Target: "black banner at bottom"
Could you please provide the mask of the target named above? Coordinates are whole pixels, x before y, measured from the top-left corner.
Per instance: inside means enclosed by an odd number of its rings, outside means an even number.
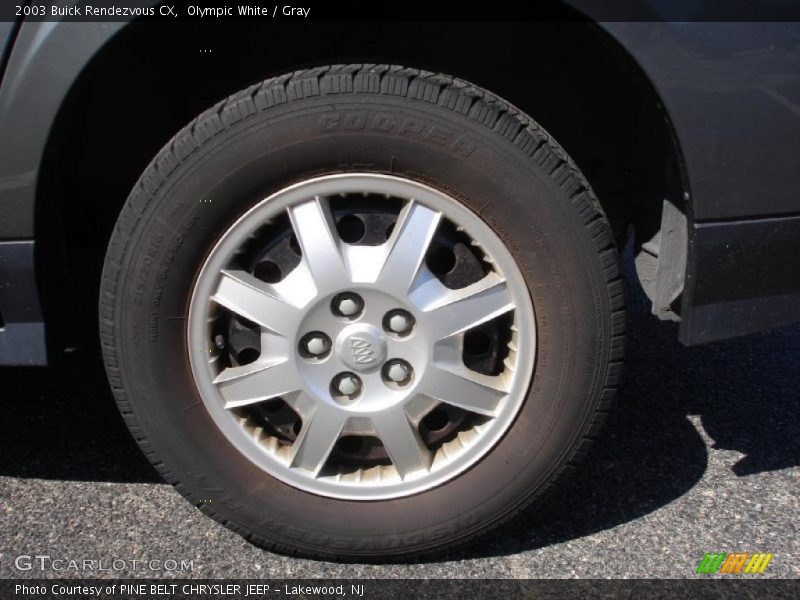
[[[48,579],[0,580],[0,600],[87,600],[91,599],[112,600],[280,600],[293,598],[329,600],[336,599],[398,599],[423,598],[427,600],[477,598],[638,598],[643,596],[650,598],[701,597],[708,599],[719,598],[800,598],[800,584],[791,580],[761,580],[743,579],[606,580],[498,580],[450,579],[261,580],[115,579]]]

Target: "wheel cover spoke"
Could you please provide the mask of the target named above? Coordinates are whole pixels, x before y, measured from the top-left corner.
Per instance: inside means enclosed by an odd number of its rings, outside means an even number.
[[[430,327],[432,336],[437,340],[460,333],[491,320],[514,309],[514,305],[508,295],[505,281],[495,273],[490,273],[481,280],[464,288],[453,290],[447,288],[435,278],[429,278],[426,282],[424,292],[421,288],[417,293],[418,300],[426,303],[421,308],[426,313],[425,318],[426,327]]]
[[[339,437],[346,420],[345,416],[341,412],[321,404],[304,423],[300,433],[292,447],[290,462],[291,467],[306,470],[316,476],[323,467]]]
[[[378,282],[385,288],[395,290],[401,294],[405,294],[411,287],[419,271],[433,236],[440,221],[441,214],[412,200],[406,204],[399,216],[391,236],[387,243],[389,248],[386,260],[382,268]]]
[[[435,364],[426,371],[425,376],[419,385],[418,390],[422,394],[449,404],[486,416],[494,416],[499,405],[508,392],[501,377],[483,375],[462,367],[453,367],[449,368]]]
[[[299,309],[280,297],[274,287],[260,281],[245,271],[235,270],[226,270],[221,273],[219,284],[212,300],[237,314],[250,320],[273,332],[286,337],[293,334],[293,330],[299,323],[303,313]]]
[[[271,361],[257,362],[238,367],[230,367],[222,371],[214,380],[225,402],[225,408],[229,409],[244,406],[279,397],[299,389],[302,384],[294,364],[287,359],[276,359]]]
[[[386,449],[402,479],[417,471],[429,469],[432,458],[431,453],[421,439],[418,430],[409,420],[402,410],[397,409],[384,411],[372,418],[379,438]]]
[[[290,219],[296,236],[303,253],[304,261],[310,270],[313,281],[319,292],[335,289],[350,279],[342,255],[338,236],[327,199],[318,196],[313,199],[289,208]]]

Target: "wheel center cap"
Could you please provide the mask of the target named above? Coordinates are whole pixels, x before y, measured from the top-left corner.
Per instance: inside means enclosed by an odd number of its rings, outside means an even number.
[[[387,345],[385,336],[378,327],[368,324],[353,324],[342,330],[335,342],[335,351],[339,359],[352,370],[358,372],[371,372],[377,370],[385,362],[387,354]]]

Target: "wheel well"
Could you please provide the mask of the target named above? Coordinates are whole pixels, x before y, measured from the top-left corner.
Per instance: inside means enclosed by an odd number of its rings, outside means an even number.
[[[682,200],[672,130],[654,91],[635,63],[604,30],[590,22],[414,24],[312,23],[265,29],[261,24],[226,24],[186,23],[179,26],[133,23],[116,35],[84,70],[63,105],[52,131],[41,169],[37,202],[37,239],[42,240],[39,268],[62,277],[72,294],[44,294],[46,312],[69,326],[67,340],[95,339],[100,270],[114,223],[131,187],[162,145],[189,120],[222,98],[254,82],[297,68],[333,63],[374,62],[402,64],[458,76],[492,91],[531,115],[566,149],[590,181],[612,224],[619,243],[623,241],[632,223],[646,240],[659,229],[662,202],[670,195]],[[61,285],[50,283],[49,288],[57,291]]]

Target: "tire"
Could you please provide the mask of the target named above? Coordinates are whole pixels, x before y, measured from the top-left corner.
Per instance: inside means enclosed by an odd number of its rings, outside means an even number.
[[[624,302],[613,235],[591,188],[563,149],[528,116],[486,91],[455,78],[396,66],[350,65],[303,70],[268,80],[235,94],[198,116],[167,144],[144,171],[121,212],[107,252],[100,294],[101,341],[109,380],[124,420],[141,448],[165,480],[201,510],[255,544],[277,552],[329,560],[365,561],[396,560],[430,555],[468,543],[516,514],[571,470],[596,437],[613,398],[621,366],[624,340]],[[529,319],[535,327],[535,338],[511,340],[519,355],[536,357],[516,367],[531,374],[523,384],[520,404],[497,439],[468,465],[454,466],[446,481],[408,487],[399,467],[384,498],[379,483],[370,483],[363,498],[332,492],[317,492],[311,474],[296,485],[255,463],[219,425],[192,357],[214,349],[190,347],[193,301],[205,311],[204,297],[197,296],[204,269],[227,234],[262,199],[302,182],[355,173],[391,177],[452,200],[453,210],[499,240],[521,276],[508,278],[507,286],[518,285],[513,321]],[[391,471],[395,463],[390,444],[380,441],[391,456],[375,459]],[[452,431],[484,422],[470,413]],[[220,349],[221,360],[239,364],[230,350]],[[523,314],[527,296],[534,313]],[[233,333],[220,343],[233,345]],[[372,460],[364,450],[357,460]]]

